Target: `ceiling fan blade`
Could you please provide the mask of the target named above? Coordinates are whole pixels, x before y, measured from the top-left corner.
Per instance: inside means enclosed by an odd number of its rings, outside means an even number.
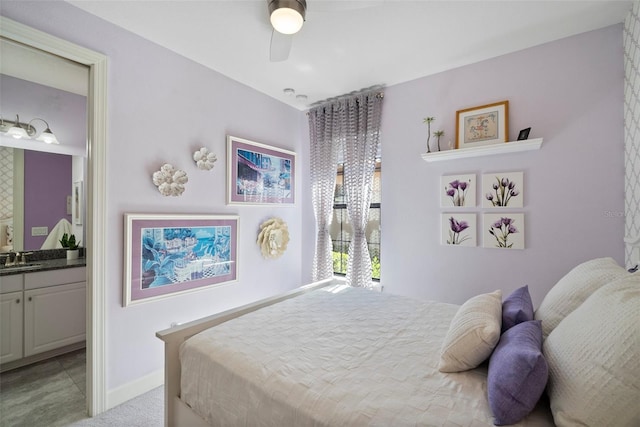
[[[285,61],[289,57],[289,53],[291,49],[293,39],[293,35],[289,35],[283,34],[277,31],[273,30],[272,32],[270,48],[270,62],[278,62]]]

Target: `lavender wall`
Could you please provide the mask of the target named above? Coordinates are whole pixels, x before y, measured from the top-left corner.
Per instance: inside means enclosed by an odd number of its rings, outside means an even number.
[[[623,71],[622,26],[617,25],[388,88],[386,92],[382,128],[383,159],[382,186],[382,283],[388,292],[459,303],[476,294],[500,288],[506,293],[525,284],[529,285],[536,307],[554,283],[577,263],[595,257],[610,256],[623,265],[624,176],[623,155]],[[524,208],[526,232],[526,250],[516,250],[440,246],[440,214],[448,211],[439,207],[440,176],[461,173],[482,173],[524,171]],[[444,141],[455,140],[455,110],[509,99],[509,140],[515,140],[520,129],[532,126],[530,138],[544,138],[542,150],[530,152],[427,163],[419,155],[425,151],[426,127],[422,122],[423,116],[437,117],[431,130],[444,129]],[[475,208],[479,227],[485,209]]]
[[[24,250],[40,249],[47,236],[31,236],[31,228],[45,226],[51,231],[56,224],[63,218],[71,222],[72,216],[67,214],[67,196],[71,196],[72,182],[72,156],[25,150],[24,155],[24,170],[25,174],[24,183]]]
[[[564,272],[584,259],[608,255],[622,263],[622,218],[611,214],[623,210],[622,66],[621,26],[615,26],[388,88],[383,111],[383,153],[382,282],[388,292],[460,303],[476,293],[502,288],[506,293],[527,282],[538,305],[542,296]],[[111,390],[159,369],[163,362],[162,348],[153,333],[175,321],[186,321],[279,292],[310,280],[315,226],[308,190],[308,130],[304,114],[85,13],[63,2],[3,2],[1,14],[105,54],[109,57],[108,204],[109,255],[107,316],[108,386]],[[240,281],[230,285],[127,308],[122,307],[123,212],[234,213],[240,214]],[[524,171],[526,183],[527,249],[519,251],[443,247],[439,243],[440,214],[438,189],[441,174]],[[227,133],[299,152],[299,204],[291,208],[229,207],[224,204],[224,137]],[[515,138],[519,129],[532,125],[532,137],[546,138],[541,151],[429,164],[421,160],[426,138],[425,116],[436,116],[435,126],[454,136],[455,110],[505,99],[510,100],[510,137]],[[285,256],[275,261],[263,261],[254,240],[260,221],[277,214],[288,222],[292,239]],[[189,172],[190,182],[181,198],[162,198],[151,182],[150,175],[166,161]],[[220,160],[212,172],[197,171],[190,157],[192,152],[203,145],[215,151]],[[161,124],[190,122],[189,134],[171,134]]]
[[[4,16],[102,53],[108,57],[107,226],[107,287],[106,316],[108,321],[106,342],[107,388],[112,390],[162,369],[164,360],[162,342],[155,337],[155,332],[169,327],[172,322],[185,322],[297,287],[301,280],[301,207],[226,206],[225,201],[225,135],[229,134],[299,152],[304,142],[300,136],[303,113],[189,60],[60,1],[3,1],[0,11]],[[122,307],[123,267],[123,216],[125,212],[158,213],[239,214],[239,280],[231,284],[128,307]],[[279,216],[288,223],[291,237],[287,252],[278,260],[264,260],[255,242],[260,223],[273,216]],[[182,197],[162,197],[152,182],[151,174],[167,162],[186,171],[190,178]],[[218,161],[212,171],[199,171],[192,159],[193,152],[204,145],[218,155]],[[186,131],[174,132],[172,125],[190,123]],[[299,169],[297,187],[302,185],[304,169]]]

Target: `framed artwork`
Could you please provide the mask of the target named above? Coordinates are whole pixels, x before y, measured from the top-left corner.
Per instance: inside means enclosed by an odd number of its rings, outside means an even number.
[[[508,101],[505,100],[500,102],[461,110],[457,111],[456,118],[456,148],[468,148],[507,142],[508,134]]]
[[[124,306],[153,300],[235,281],[238,274],[238,227],[239,217],[232,215],[183,215],[161,214],[140,214],[126,213],[125,218],[125,255]]]
[[[476,174],[468,174],[466,175],[450,175],[441,177],[441,198],[440,203],[441,207],[476,207]]]
[[[513,249],[524,249],[525,245],[525,226],[523,213],[485,213],[483,217],[483,247],[488,248]]]
[[[82,225],[83,219],[83,181],[77,181],[73,183],[72,204],[72,223],[75,225]]]
[[[482,208],[519,208],[523,207],[523,172],[510,172],[506,173],[483,174],[482,178]]]
[[[477,246],[476,235],[477,237],[476,217],[476,213],[443,213],[441,216],[441,244],[446,245],[466,246],[473,247]]]
[[[522,129],[519,133],[517,140],[527,140],[531,129],[531,127],[527,127],[529,128]]]
[[[295,205],[295,168],[296,156],[294,152],[227,135],[227,204],[248,204]]]

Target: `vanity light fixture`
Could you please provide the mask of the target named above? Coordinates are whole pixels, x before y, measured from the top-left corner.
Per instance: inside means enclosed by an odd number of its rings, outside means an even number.
[[[48,122],[47,123],[44,119],[38,118],[34,118],[29,122],[29,126],[34,120],[39,120],[45,123],[46,127],[46,128],[36,139],[36,140],[49,144],[59,144],[59,142],[56,137],[52,132],[50,129]]]
[[[268,7],[270,18],[270,22],[275,30],[283,34],[293,34],[299,31],[302,27],[305,19],[306,5],[306,0],[269,0]]]
[[[46,125],[46,129],[35,139],[48,144],[60,144],[56,137],[52,132],[47,121],[40,118],[35,118],[27,123],[21,122],[17,114],[15,122],[10,121],[6,121],[0,117],[0,132],[1,132],[16,139],[33,139],[37,132],[36,128],[31,123],[37,120],[42,121]]]
[[[23,123],[20,123],[18,114],[16,117],[16,121],[5,131],[7,135],[12,137],[16,139],[21,139],[23,138],[28,139],[32,135],[35,134],[35,129],[33,129],[31,135],[26,129],[30,130],[27,123],[26,128],[25,128]],[[3,124],[4,126],[4,121]]]

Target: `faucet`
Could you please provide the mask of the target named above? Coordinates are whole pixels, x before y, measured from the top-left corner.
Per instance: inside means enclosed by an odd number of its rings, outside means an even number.
[[[16,262],[17,258],[17,253],[13,260],[12,259],[11,255],[15,253],[12,251],[10,251],[10,252],[5,255],[4,253],[2,256],[6,257],[6,261],[4,265],[6,267],[14,266]]]
[[[23,252],[20,256],[19,252],[17,255],[16,253],[16,258],[14,262],[14,264],[19,265],[24,265],[27,263],[26,258],[27,255],[30,255],[34,252]],[[19,258],[19,262],[18,260]]]

